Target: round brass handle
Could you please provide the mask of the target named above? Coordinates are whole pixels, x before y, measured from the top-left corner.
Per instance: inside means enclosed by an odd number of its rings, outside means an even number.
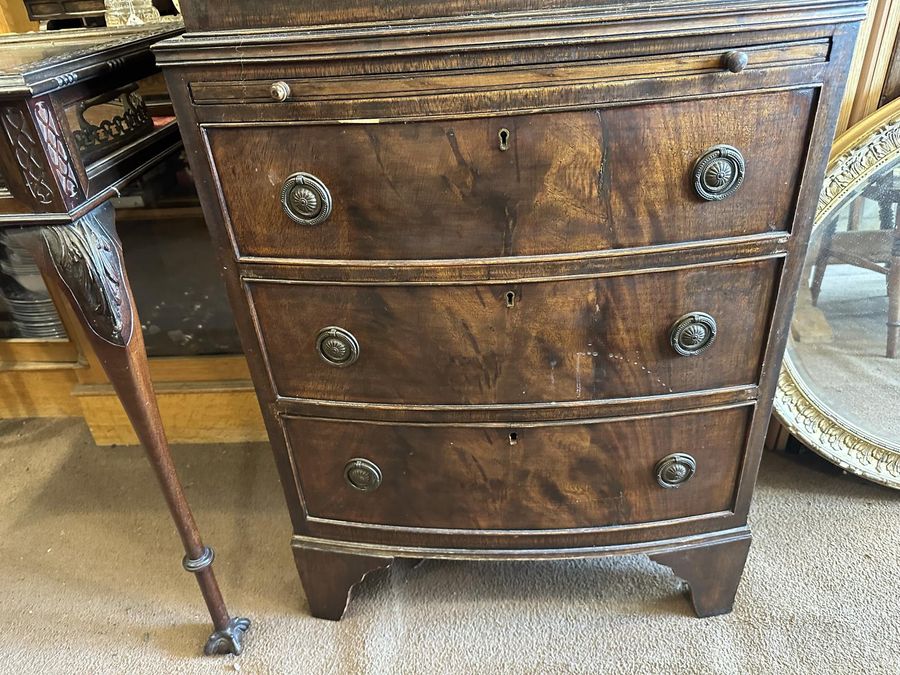
[[[745,174],[745,159],[739,150],[729,145],[717,145],[706,151],[697,161],[694,166],[693,175],[694,188],[699,197],[708,201],[721,201],[728,197],[738,190],[743,182]]]
[[[692,478],[696,471],[696,460],[691,456],[685,453],[673,453],[660,460],[656,465],[655,470],[657,482],[661,487],[669,489],[677,488],[685,483]]]
[[[679,318],[672,326],[669,337],[672,348],[681,356],[694,356],[700,354],[711,346],[717,336],[717,324],[714,318],[708,314],[701,312],[692,312]]]
[[[300,224],[313,226],[321,224],[330,216],[332,209],[332,199],[329,190],[321,180],[310,174],[302,172],[298,172],[287,178],[282,186],[281,195],[282,208],[291,219]]]
[[[359,343],[351,333],[342,328],[335,326],[329,326],[321,330],[317,335],[316,348],[321,358],[330,365],[337,367],[346,367],[356,362],[359,357],[360,351]]]
[[[381,471],[377,465],[369,460],[362,458],[355,458],[348,461],[344,468],[344,476],[347,483],[354,489],[365,492],[370,492],[376,490],[380,485],[382,481],[382,475]]]
[[[270,95],[273,100],[277,102],[282,102],[288,99],[292,93],[290,87],[285,81],[275,81],[270,88]]]
[[[732,73],[739,73],[745,69],[749,62],[749,57],[747,53],[742,51],[732,50],[723,55],[722,62],[724,67]]]

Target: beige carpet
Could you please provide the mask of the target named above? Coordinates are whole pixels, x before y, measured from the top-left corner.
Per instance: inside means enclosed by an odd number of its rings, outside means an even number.
[[[22,420],[0,424],[0,673],[25,673],[681,673],[900,673],[900,494],[838,474],[812,457],[766,456],[751,522],[756,536],[733,614],[708,620],[694,619],[673,575],[642,557],[554,563],[496,563],[428,562],[415,570],[404,564],[369,579],[360,587],[343,623],[335,624],[309,618],[288,547],[289,522],[267,446],[179,446],[176,456],[203,531],[218,551],[217,570],[229,604],[255,621],[242,658],[198,656],[208,629],[204,609],[192,578],[181,570],[179,545],[150,472],[138,448],[97,449],[80,420]]]

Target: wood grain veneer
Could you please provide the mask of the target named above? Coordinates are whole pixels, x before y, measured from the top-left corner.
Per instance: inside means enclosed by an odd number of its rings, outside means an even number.
[[[339,620],[353,584],[397,557],[504,560],[648,553],[690,582],[695,611],[703,617],[730,611],[750,542],[747,515],[809,231],[864,3],[854,0],[551,1],[510,0],[362,2],[338,0],[302,7],[282,2],[182,0],[188,33],[156,50],[163,64],[253,376],[293,521],[295,560],[314,616]],[[673,348],[671,328],[685,314],[700,345],[716,322],[715,342],[687,357]]]

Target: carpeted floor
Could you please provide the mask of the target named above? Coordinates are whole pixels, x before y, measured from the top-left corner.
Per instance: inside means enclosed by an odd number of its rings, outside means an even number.
[[[208,629],[204,608],[192,578],[181,570],[179,545],[146,461],[138,448],[97,449],[80,420],[23,420],[0,422],[0,662],[3,673],[516,673],[900,673],[900,493],[843,476],[813,456],[765,456],[752,517],[755,539],[733,614],[708,620],[694,619],[672,573],[642,557],[551,563],[474,563],[429,561],[415,570],[404,564],[369,578],[358,590],[343,623],[337,624],[309,618],[288,547],[289,523],[269,450],[265,445],[180,446],[175,454],[203,532],[218,552],[216,568],[230,606],[254,620],[242,658],[198,656]]]

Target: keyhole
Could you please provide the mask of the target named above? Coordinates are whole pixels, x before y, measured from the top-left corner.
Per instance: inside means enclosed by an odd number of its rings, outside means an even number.
[[[510,308],[515,306],[516,299],[516,295],[514,291],[510,291],[506,293],[506,306]]]
[[[518,437],[517,432],[511,432],[508,436],[510,445],[512,446],[516,445],[518,441]]]
[[[499,147],[501,151],[506,151],[509,147],[510,132],[507,128],[502,128],[499,132]]]

